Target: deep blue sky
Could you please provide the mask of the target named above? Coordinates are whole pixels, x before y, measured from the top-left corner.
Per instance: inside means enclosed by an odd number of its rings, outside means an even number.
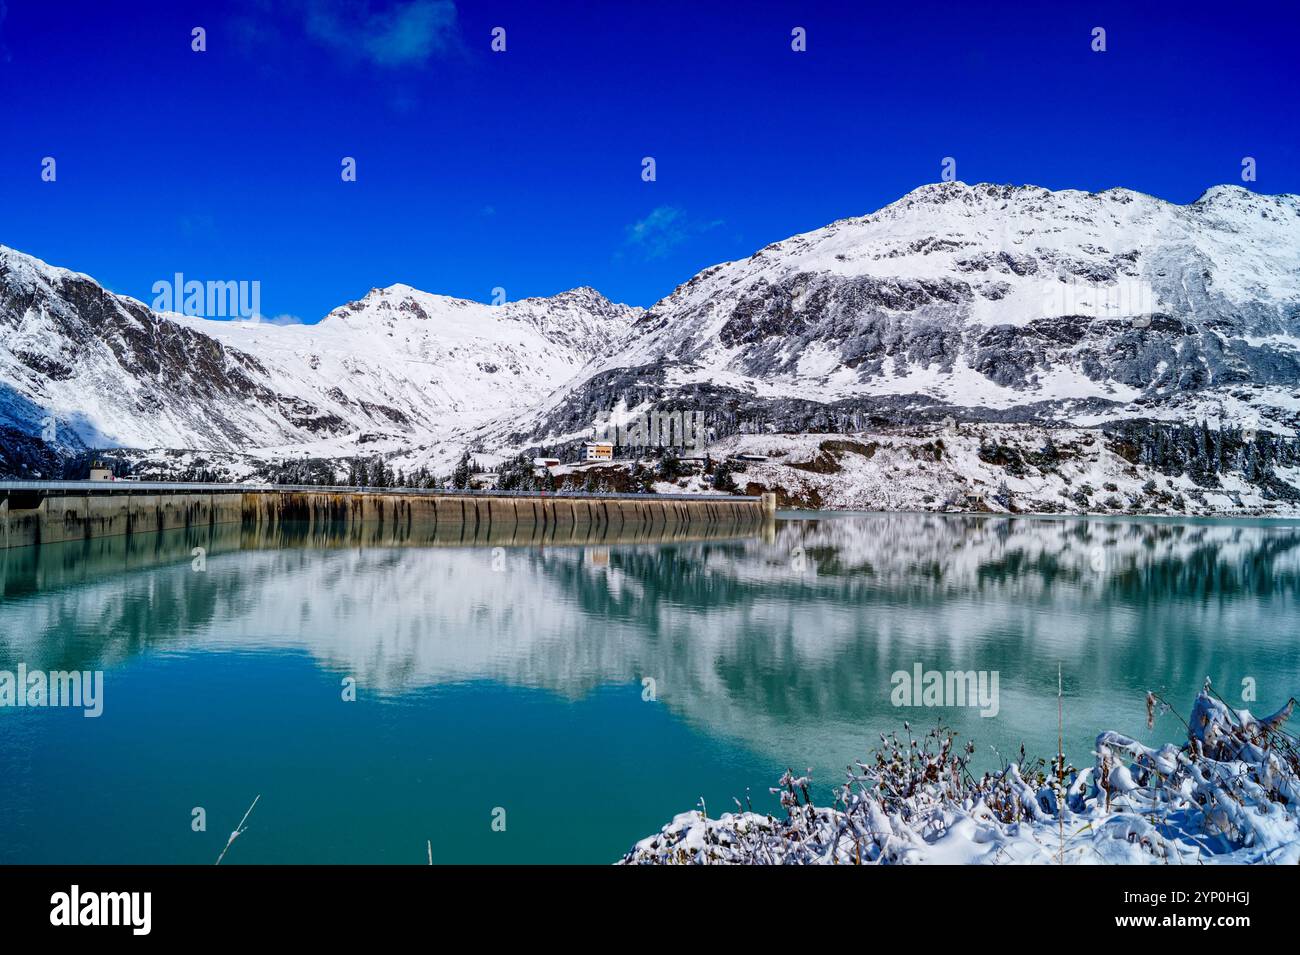
[[[1093,189],[1122,185],[1185,203],[1214,183],[1239,182],[1242,156],[1257,158],[1259,192],[1300,192],[1296,4],[1010,3],[539,2],[230,0],[226,3],[0,0],[0,243],[93,275],[114,290],[150,301],[152,283],[182,270],[188,278],[261,280],[263,311],[316,321],[332,307],[394,282],[483,301],[500,285],[512,299],[590,284],[616,299],[647,306],[704,266],[748,255],[768,242],[876,208],[939,176],[942,157],[956,157],[958,179]],[[343,156],[357,158],[358,182],[339,180]],[[808,29],[808,52],[789,49],[794,25]],[[190,51],[193,26],[207,28],[207,53]],[[39,179],[43,156],[57,158],[57,183]],[[507,53],[490,52],[491,29],[507,29]],[[1090,51],[1092,27],[1107,29],[1107,53]],[[641,181],[641,158],[656,157],[658,181]]]

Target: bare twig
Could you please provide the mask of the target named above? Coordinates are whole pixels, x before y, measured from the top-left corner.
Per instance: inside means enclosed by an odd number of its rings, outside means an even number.
[[[225,846],[214,864],[219,866],[236,838],[242,834],[245,830],[245,824],[249,816],[260,799],[260,792],[255,798],[239,824],[231,834]]]
[[[1062,685],[1062,667],[1058,661],[1058,749],[1057,772],[1057,810],[1058,820],[1059,850],[1058,854],[1059,864],[1064,865],[1064,814],[1062,800],[1063,775],[1065,759],[1063,749],[1063,708]]]

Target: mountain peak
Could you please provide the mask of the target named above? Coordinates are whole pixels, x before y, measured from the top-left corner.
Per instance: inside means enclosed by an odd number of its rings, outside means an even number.
[[[1242,186],[1231,184],[1221,184],[1208,187],[1192,205],[1206,205],[1225,202],[1250,201],[1261,197]]]
[[[472,309],[487,306],[495,308],[495,304],[425,291],[405,283],[395,283],[388,286],[371,288],[365,295],[333,310],[328,317],[346,317],[373,309],[384,311],[392,309],[423,312],[429,308]],[[545,307],[555,305],[570,306],[601,311],[632,308],[614,302],[593,287],[583,285],[548,296],[542,295],[510,300],[499,304],[506,310],[499,317],[508,317],[515,310],[510,307],[526,304]]]
[[[418,289],[405,283],[395,283],[381,289],[372,289],[371,293],[379,293],[397,296],[405,296],[417,293],[425,294]]]
[[[20,279],[39,279],[48,283],[51,279],[61,280],[67,278],[72,278],[93,281],[90,276],[57,266],[52,265],[39,258],[4,245],[0,244],[0,263],[6,275],[13,275]]]
[[[550,296],[540,296],[522,300],[526,301],[547,302],[603,308],[614,307],[622,307],[591,286],[584,285],[563,291]]]
[[[593,298],[605,301],[611,301],[596,289],[587,285],[582,285],[556,294],[553,298],[571,297],[588,298]]]
[[[936,203],[950,202],[965,199],[1004,199],[1020,196],[1036,196],[1052,194],[1050,189],[1032,184],[1001,184],[989,182],[979,182],[971,184],[958,180],[923,184],[907,193],[891,205],[921,201]]]
[[[979,200],[1004,200],[1022,198],[1040,199],[1051,198],[1061,200],[1067,197],[1138,199],[1175,207],[1179,204],[1126,187],[1116,186],[1093,192],[1071,189],[1052,189],[1032,184],[1001,184],[989,182],[966,183],[961,180],[922,184],[880,210],[899,208],[906,209],[918,203],[940,204],[960,201],[971,202]],[[1237,184],[1225,183],[1209,187],[1190,206],[1205,205],[1218,202],[1250,202],[1264,200],[1283,200],[1294,198],[1288,194],[1273,196],[1258,193]]]

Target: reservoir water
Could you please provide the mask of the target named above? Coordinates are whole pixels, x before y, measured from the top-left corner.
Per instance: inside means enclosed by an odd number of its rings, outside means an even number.
[[[787,514],[759,535],[667,540],[578,541],[543,547],[470,540],[421,547],[374,532],[360,537],[289,528],[263,538],[237,527],[0,551],[0,672],[103,671],[102,714],[88,719],[78,707],[0,705],[0,863],[213,863],[255,796],[261,798],[223,863],[422,863],[435,862],[613,862],[638,839],[702,801],[713,816],[745,800],[778,811],[769,789],[785,768],[811,769],[820,798],[888,732],[909,721],[917,733],[941,720],[975,742],[980,766],[1056,751],[1058,666],[1062,675],[1065,750],[1077,766],[1090,761],[1095,734],[1109,727],[1149,742],[1179,739],[1184,731],[1173,713],[1146,729],[1145,692],[1156,691],[1184,715],[1206,677],[1229,702],[1270,713],[1300,689],[1296,604],[1300,580],[1300,526],[1273,522],[1015,518],[995,516]],[[920,670],[996,674],[996,714],[967,705],[897,707],[895,674]]]

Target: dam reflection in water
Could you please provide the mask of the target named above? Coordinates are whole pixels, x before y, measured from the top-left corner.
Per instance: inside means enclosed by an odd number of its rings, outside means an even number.
[[[1095,733],[1110,727],[1151,741],[1178,737],[1174,716],[1145,730],[1144,692],[1156,689],[1183,712],[1207,675],[1234,702],[1248,677],[1257,688],[1256,711],[1275,709],[1300,687],[1300,646],[1293,623],[1300,564],[1300,527],[1277,524],[898,515],[844,515],[782,520],[761,535],[712,526],[663,536],[516,538],[441,528],[287,526],[261,534],[238,526],[0,551],[0,669],[105,670],[104,716],[91,720],[69,710],[0,708],[0,862],[211,862],[254,794],[264,797],[229,862],[421,862],[429,838],[439,861],[607,861],[703,796],[714,814],[751,789],[756,805],[773,806],[766,790],[785,766],[811,767],[824,793],[887,730],[944,721],[975,741],[985,765],[1019,748],[1044,757],[1055,751],[1057,665],[1064,671],[1066,750],[1077,764],[1089,759]],[[1000,697],[996,718],[969,708],[905,709],[891,705],[891,674],[923,669],[997,671]],[[203,806],[211,831],[193,832],[190,813]],[[491,812],[506,809],[507,831],[492,832]],[[345,680],[355,680],[356,702],[345,701]]]

